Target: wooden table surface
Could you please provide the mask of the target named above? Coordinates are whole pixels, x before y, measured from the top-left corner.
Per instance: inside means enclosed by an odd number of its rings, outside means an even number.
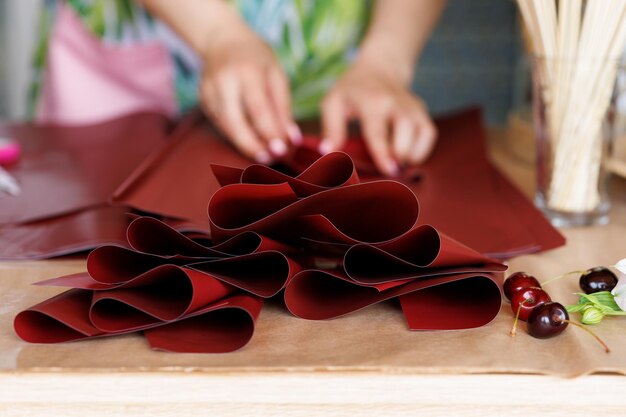
[[[57,345],[28,345],[13,334],[12,321],[16,313],[60,291],[54,288],[29,287],[32,281],[85,270],[85,259],[63,259],[49,261],[0,263],[0,416],[70,416],[131,414],[139,416],[324,415],[456,415],[487,416],[548,415],[561,416],[626,416],[626,318],[608,319],[594,328],[614,350],[608,356],[584,334],[571,329],[556,339],[534,340],[521,329],[515,340],[507,336],[513,317],[506,303],[494,323],[479,329],[459,332],[407,332],[399,308],[392,303],[380,304],[343,318],[321,322],[304,321],[289,316],[280,305],[271,303],[262,313],[253,341],[239,352],[221,355],[186,355],[150,351],[142,338],[135,335]],[[599,265],[609,265],[626,256],[626,179],[614,180],[612,221],[609,226],[563,230],[569,244],[554,251],[511,259],[510,271],[526,270],[546,279],[564,272]],[[492,160],[530,196],[533,191],[532,167],[509,156],[499,141],[492,141]],[[549,291],[554,298],[565,303],[575,303],[576,278],[551,284]]]

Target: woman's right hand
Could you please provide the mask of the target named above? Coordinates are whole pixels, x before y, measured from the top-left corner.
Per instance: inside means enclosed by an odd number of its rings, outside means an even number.
[[[240,21],[219,32],[213,32],[213,36],[203,49],[204,68],[200,84],[199,99],[205,111],[243,154],[260,163],[269,164],[274,158],[285,154],[288,148],[288,140],[298,144],[301,140],[301,134],[292,117],[289,82],[287,77],[270,47],[257,36],[244,22]]]

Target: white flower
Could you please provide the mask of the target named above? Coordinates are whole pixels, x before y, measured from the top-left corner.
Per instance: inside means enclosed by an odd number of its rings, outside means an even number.
[[[613,294],[615,301],[622,311],[626,311],[626,272],[619,274],[619,279],[617,284],[611,292]],[[625,264],[622,264],[621,268],[618,268],[621,273]],[[624,260],[620,261],[621,264]]]
[[[626,275],[626,258],[622,259],[618,262],[615,264],[615,268],[622,274]]]

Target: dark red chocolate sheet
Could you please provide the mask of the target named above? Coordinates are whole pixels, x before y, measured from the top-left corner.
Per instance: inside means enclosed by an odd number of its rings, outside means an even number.
[[[94,125],[70,127],[57,125],[0,125],[0,135],[5,135],[17,140],[22,148],[21,160],[6,168],[14,175],[21,186],[21,195],[10,197],[0,195],[0,225],[14,225],[46,219],[105,205],[114,191],[153,150],[166,142],[170,124],[164,116],[150,113],[141,113],[122,117]]]
[[[317,136],[305,137],[305,144],[276,165],[282,172],[272,171],[262,165],[252,165],[225,141],[219,138],[198,112],[182,122],[171,139],[165,143],[165,120],[158,116],[134,115],[98,125],[76,128],[52,126],[0,128],[21,140],[25,150],[21,162],[9,168],[23,185],[24,194],[17,198],[0,198],[0,259],[38,259],[85,251],[104,244],[126,245],[124,235],[131,218],[127,214],[135,209],[157,215],[180,231],[199,231],[202,237],[210,230],[206,215],[206,204],[222,185],[241,180],[261,182],[273,186],[275,199],[288,198],[287,183],[298,198],[322,191],[332,192],[334,187],[382,179],[375,169],[361,140],[356,136],[346,144],[345,151],[355,163],[347,163],[344,153],[319,160]],[[420,224],[433,224],[440,231],[490,257],[503,258],[554,248],[564,243],[563,237],[553,228],[524,196],[488,162],[485,151],[485,134],[479,110],[470,110],[437,119],[440,134],[439,143],[433,156],[425,165],[407,170],[397,179],[419,197],[422,210]],[[323,215],[314,215],[305,221],[298,221],[298,228],[309,228],[309,247],[316,247],[316,238],[324,240],[330,226]],[[307,170],[315,161],[322,169]],[[110,197],[115,207],[110,207],[106,200]]]

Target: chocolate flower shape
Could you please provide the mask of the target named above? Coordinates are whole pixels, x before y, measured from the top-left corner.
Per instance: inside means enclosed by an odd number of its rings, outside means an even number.
[[[38,284],[71,287],[69,291],[23,312],[15,320],[16,332],[27,341],[56,342],[142,331],[154,348],[173,351],[204,352],[223,352],[241,348],[250,338],[263,300],[282,293],[287,307],[297,317],[317,320],[334,318],[391,298],[398,297],[410,329],[463,329],[484,325],[494,318],[500,307],[500,283],[505,267],[426,225],[416,226],[419,210],[417,198],[408,187],[396,181],[384,180],[360,183],[351,159],[345,153],[333,153],[318,159],[295,177],[259,164],[240,169],[217,165],[211,166],[222,187],[212,197],[207,208],[211,233],[196,232],[187,235],[154,218],[140,217],[130,223],[126,234],[129,247],[103,246],[92,251],[87,260],[87,272],[48,280]]]

